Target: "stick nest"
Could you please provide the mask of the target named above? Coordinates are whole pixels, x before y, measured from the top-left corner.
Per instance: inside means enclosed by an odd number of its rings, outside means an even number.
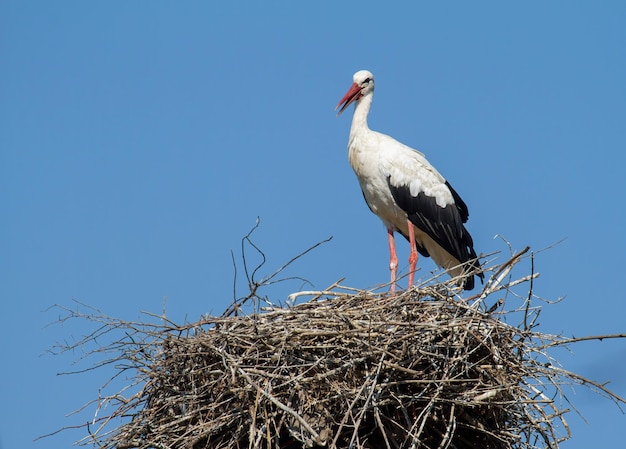
[[[546,433],[549,422],[535,391],[524,385],[529,367],[525,360],[524,336],[517,329],[474,310],[429,288],[394,297],[373,297],[363,294],[304,304],[288,309],[278,309],[259,315],[213,321],[216,327],[188,338],[169,338],[164,345],[164,355],[147,390],[150,400],[141,417],[125,428],[125,440],[141,442],[140,447],[168,447],[172,442],[189,443],[191,448],[306,447],[317,446],[379,448],[421,447],[494,448],[513,446],[520,442],[520,434],[531,430]]]
[[[84,443],[103,448],[268,448],[302,448],[307,447],[351,448],[554,448],[569,435],[561,400],[563,384],[585,384],[617,402],[623,401],[600,385],[557,367],[546,349],[575,341],[533,331],[537,310],[529,305],[531,293],[516,311],[504,312],[502,299],[514,284],[531,281],[534,274],[517,281],[502,281],[518,258],[496,270],[481,294],[464,301],[453,293],[453,283],[440,283],[395,294],[356,291],[341,293],[320,292],[314,300],[287,307],[269,307],[241,317],[231,313],[221,317],[208,317],[187,326],[135,324],[92,315],[88,318],[104,324],[82,342],[96,339],[116,328],[126,336],[95,352],[120,352],[106,363],[116,362],[118,369],[135,371],[135,394],[128,398],[120,393],[96,400],[99,410],[115,410],[105,417],[97,413]],[[116,417],[126,421],[112,430],[105,430]],[[515,326],[505,323],[512,313],[521,324]],[[500,297],[488,311],[485,298]]]

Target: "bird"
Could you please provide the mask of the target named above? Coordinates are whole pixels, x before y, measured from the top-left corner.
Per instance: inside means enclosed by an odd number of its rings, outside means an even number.
[[[335,108],[338,117],[351,104],[355,103],[348,144],[348,160],[357,177],[365,200],[371,211],[381,219],[387,231],[390,257],[389,269],[391,273],[390,292],[395,291],[398,265],[394,233],[398,232],[410,242],[408,287],[413,286],[418,254],[432,258],[437,265],[444,268],[451,277],[465,290],[472,290],[475,285],[474,277],[478,277],[482,282],[484,278],[475,250],[472,237],[464,225],[469,217],[468,207],[451,185],[427,160],[423,153],[403,144],[390,136],[369,129],[367,119],[372,104],[375,84],[373,74],[367,70],[359,70],[353,76],[353,83]]]

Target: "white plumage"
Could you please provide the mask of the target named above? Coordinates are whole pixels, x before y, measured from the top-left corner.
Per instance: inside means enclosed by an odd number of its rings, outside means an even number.
[[[348,155],[350,163],[357,176],[365,199],[372,212],[379,216],[387,228],[390,254],[391,290],[395,289],[397,266],[394,232],[399,231],[411,244],[409,287],[413,284],[415,268],[419,253],[426,257],[430,256],[440,266],[445,268],[452,277],[459,277],[459,283],[467,289],[474,288],[474,275],[483,279],[471,237],[464,225],[469,216],[467,206],[446,180],[426,159],[423,154],[384,134],[370,130],[367,123],[368,114],[373,100],[374,80],[373,74],[365,69],[354,74],[353,84],[337,106],[339,116],[354,101],[355,106],[348,144]]]

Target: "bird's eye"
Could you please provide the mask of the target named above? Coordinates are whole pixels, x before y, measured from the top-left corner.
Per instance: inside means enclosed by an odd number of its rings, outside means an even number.
[[[363,83],[364,84],[368,84],[372,81],[371,78],[366,78]]]

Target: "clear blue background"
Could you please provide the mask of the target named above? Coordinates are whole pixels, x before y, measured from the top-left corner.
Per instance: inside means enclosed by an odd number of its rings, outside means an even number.
[[[221,314],[233,298],[232,250],[239,261],[240,240],[261,216],[261,226],[252,236],[269,260],[260,272],[267,275],[298,253],[330,235],[335,238],[288,268],[284,275],[305,277],[319,290],[345,276],[344,285],[366,288],[388,281],[388,254],[384,228],[366,207],[345,155],[351,111],[336,119],[334,107],[350,85],[353,72],[366,67],[376,75],[377,88],[369,126],[423,151],[470,205],[470,228],[479,252],[508,251],[499,233],[517,250],[529,244],[535,251],[565,239],[561,244],[537,255],[535,293],[548,299],[566,299],[543,310],[540,331],[575,336],[626,332],[626,308],[623,289],[626,260],[624,173],[626,142],[626,1],[435,2],[110,2],[1,0],[0,5],[0,295],[3,304],[0,436],[1,448],[67,447],[85,434],[71,430],[33,443],[35,437],[89,419],[94,411],[67,419],[64,415],[95,397],[110,370],[58,377],[56,373],[71,370],[80,353],[56,357],[45,354],[54,343],[79,337],[93,329],[87,322],[47,327],[60,313],[44,309],[56,303],[74,308],[73,299],[92,305],[108,315],[130,320],[145,319],[141,311],[160,313],[166,296],[168,317],[177,322],[194,321],[203,313]],[[568,413],[573,437],[563,448],[622,447],[625,416],[611,402],[580,388],[565,391],[588,422]],[[559,355],[564,367],[603,382],[626,397],[626,344],[621,340],[582,343]],[[276,302],[307,285],[291,281],[265,291]],[[428,277],[435,265],[422,258],[418,277]],[[405,274],[408,250],[402,241],[400,255]]]

